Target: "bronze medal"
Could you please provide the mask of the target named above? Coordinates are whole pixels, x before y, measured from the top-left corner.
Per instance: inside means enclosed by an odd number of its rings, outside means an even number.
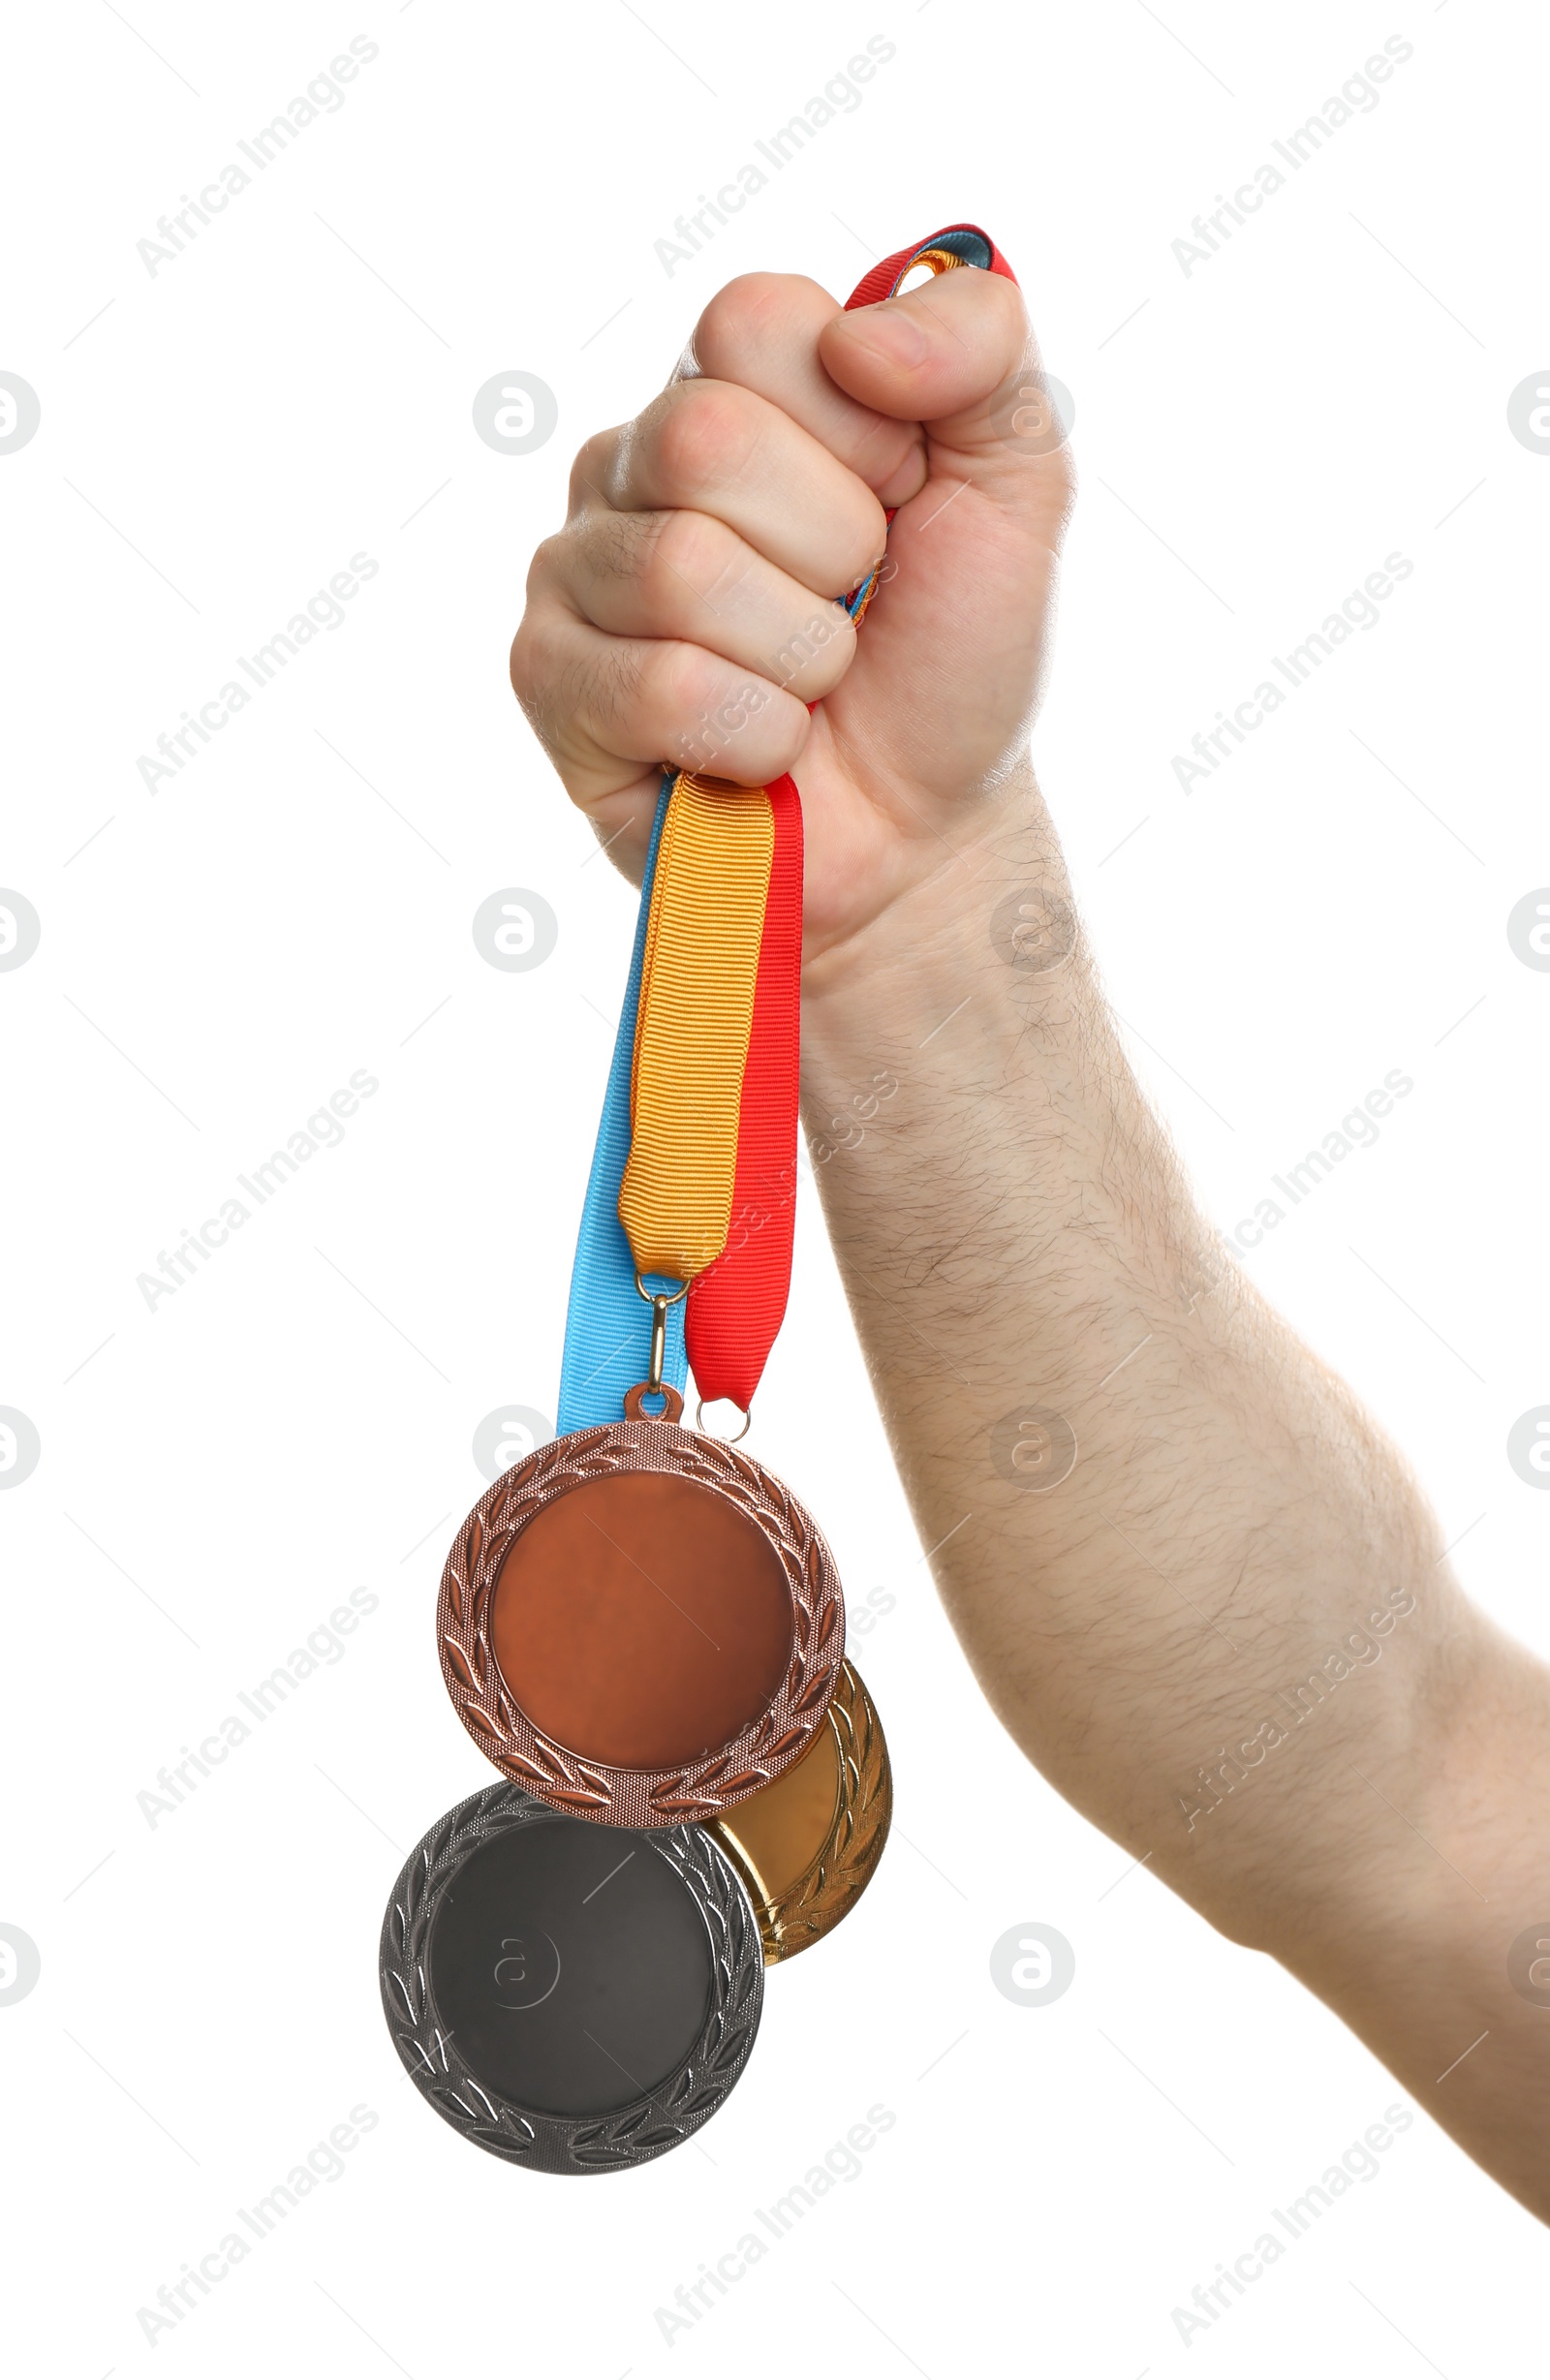
[[[796,1763],[776,1779],[709,1824],[747,1889],[760,1932],[766,1966],[785,1962],[823,1936],[847,1916],[874,1875],[887,1838],[892,1812],[892,1778],[884,1732],[875,1707],[855,1669],[846,1661],[828,1707],[825,1721]]]
[[[612,1827],[661,1827],[720,1816],[789,1772],[822,1734],[844,1656],[843,1600],[832,1555],[811,1517],[771,1473],[728,1445],[676,1425],[682,1402],[666,1388],[666,1412],[651,1420],[632,1391],[624,1421],[573,1432],[538,1450],[488,1489],[460,1531],[446,1564],[438,1608],[439,1657],[453,1705],[479,1746],[504,1775],[551,1807]]]

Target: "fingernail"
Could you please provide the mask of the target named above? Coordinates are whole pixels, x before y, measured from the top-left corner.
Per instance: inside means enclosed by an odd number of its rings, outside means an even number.
[[[905,366],[915,366],[925,359],[928,350],[928,340],[918,321],[909,314],[881,305],[866,311],[861,317],[859,325],[868,340],[890,360]]]

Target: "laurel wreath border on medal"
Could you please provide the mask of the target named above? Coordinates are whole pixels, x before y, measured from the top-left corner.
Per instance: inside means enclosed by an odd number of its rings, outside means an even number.
[[[748,1892],[760,1929],[766,1966],[787,1962],[835,1929],[850,1912],[876,1873],[891,1826],[893,1795],[891,1771],[882,1720],[864,1684],[851,1662],[845,1661],[827,1711],[828,1723],[835,1730],[844,1775],[831,1826],[821,1848],[794,1883],[775,1900],[768,1900],[733,1839],[714,1821],[710,1829]]]
[[[753,2049],[762,2008],[763,1969],[759,1932],[742,1883],[720,1847],[695,1825],[653,1831],[649,1847],[683,1876],[700,1909],[710,1939],[712,1982],[704,2025],[689,2057],[674,2076],[604,2115],[572,2118],[524,2108],[484,2084],[465,2061],[437,2006],[431,1977],[430,1933],[440,1895],[475,1849],[517,1826],[558,1822],[560,1814],[512,1784],[499,1781],[455,1807],[421,1839],[396,1880],[381,1932],[379,1971],[384,2010],[399,2057],[423,2096],[457,2132],[491,2154],[537,2171],[577,2177],[644,2163],[679,2145],[712,2117],[739,2079]]]
[[[499,1478],[475,1506],[454,1543],[445,1567],[438,1606],[438,1648],[445,1683],[462,1722],[489,1760],[515,1783],[570,1815],[611,1825],[656,1828],[713,1818],[778,1776],[801,1755],[824,1717],[844,1656],[844,1601],[833,1558],[815,1523],[773,1474],[722,1441],[672,1425],[643,1420],[598,1426],[554,1439]],[[792,1654],[775,1699],[733,1741],[682,1766],[652,1770],[620,1768],[579,1756],[538,1730],[510,1691],[495,1657],[490,1632],[495,1590],[503,1563],[519,1533],[543,1506],[578,1484],[626,1469],[666,1473],[698,1483],[736,1506],[760,1530],[781,1561],[792,1601]]]

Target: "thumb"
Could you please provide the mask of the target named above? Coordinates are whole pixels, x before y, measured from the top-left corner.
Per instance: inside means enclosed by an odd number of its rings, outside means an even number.
[[[832,730],[875,755],[882,771],[955,801],[967,788],[994,781],[1011,753],[1025,747],[1041,685],[1059,546],[1072,501],[1073,477],[1063,426],[1055,417],[1019,290],[1007,276],[959,266],[918,290],[833,317],[820,332],[820,360],[838,386],[878,415],[922,423],[925,439],[909,450],[914,489],[890,481],[889,579],[861,637],[852,668],[822,707]]]
[[[1010,509],[1063,514],[1069,504],[1071,477],[1063,425],[1056,411],[1018,287],[1002,274],[965,267],[946,272],[919,290],[834,316],[820,332],[819,354],[826,373],[844,391],[880,414],[925,424],[931,451],[918,460],[919,479],[958,473]],[[906,502],[913,489],[892,499]]]

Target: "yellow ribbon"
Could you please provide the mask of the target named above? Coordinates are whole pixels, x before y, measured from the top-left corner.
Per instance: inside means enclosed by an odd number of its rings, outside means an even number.
[[[762,788],[707,788],[682,773],[672,786],[659,850],[644,947],[632,1076],[632,1143],[617,1205],[638,1272],[688,1282],[713,1262],[726,1248],[731,1216],[741,1097],[774,844],[773,811]]]

